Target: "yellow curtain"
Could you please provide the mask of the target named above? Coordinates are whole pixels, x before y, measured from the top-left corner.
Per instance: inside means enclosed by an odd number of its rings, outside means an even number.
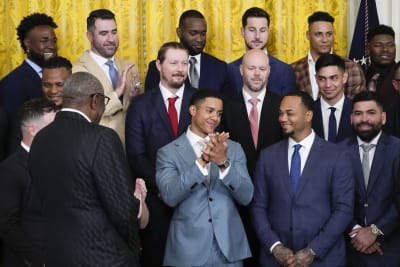
[[[55,30],[58,38],[59,55],[69,58],[73,62],[78,59],[81,53],[90,47],[86,37],[86,19],[90,11],[99,8],[106,8],[112,10],[116,15],[120,42],[120,46],[117,55],[138,65],[143,79],[149,61],[154,60],[160,45],[167,41],[177,40],[175,31],[180,14],[187,9],[196,9],[203,13],[206,18],[208,29],[206,51],[225,61],[229,62],[241,56],[244,51],[244,43],[240,35],[241,17],[244,11],[250,7],[257,6],[265,9],[271,16],[268,51],[275,56],[286,62],[290,63],[302,57],[307,53],[309,45],[305,35],[307,28],[307,17],[315,11],[320,10],[326,11],[335,17],[335,41],[334,48],[335,52],[341,55],[346,55],[347,25],[347,1],[337,0],[264,0],[203,0],[82,0],[3,0],[0,4],[0,75],[1,78],[23,61],[24,55],[16,36],[16,28],[23,17],[35,12],[42,12],[52,16],[59,27]]]

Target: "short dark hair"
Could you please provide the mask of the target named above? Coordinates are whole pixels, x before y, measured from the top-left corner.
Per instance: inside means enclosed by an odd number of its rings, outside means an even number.
[[[316,62],[315,67],[317,73],[321,68],[329,66],[337,66],[343,73],[345,70],[345,63],[343,59],[339,56],[335,54],[331,54],[327,53],[329,54],[323,54],[320,56]]]
[[[383,112],[384,108],[383,103],[381,99],[375,92],[367,91],[361,91],[361,92],[355,95],[353,99],[353,104],[352,106],[354,110],[354,107],[355,103],[359,102],[370,101],[374,101]]]
[[[179,27],[181,27],[186,19],[189,18],[196,18],[205,19],[202,13],[196,10],[185,10],[181,15],[179,19]]]
[[[58,27],[56,23],[53,20],[53,18],[43,13],[34,13],[32,14],[27,16],[23,18],[20,22],[20,23],[16,29],[17,31],[17,40],[19,40],[22,48],[25,52],[26,50],[26,46],[25,48],[24,40],[29,32],[34,28],[38,26],[46,25],[52,27],[53,29]]]
[[[311,15],[308,18],[308,25],[312,24],[314,22],[318,21],[322,21],[329,22],[333,24],[335,19],[327,12],[320,11],[316,11],[318,12],[315,12]]]
[[[44,98],[35,98],[27,101],[23,103],[23,105],[19,108],[18,113],[18,119],[21,127],[26,126],[26,124],[41,117],[46,113],[52,112],[56,112],[58,109],[54,103]]]
[[[269,26],[270,20],[270,16],[264,9],[257,7],[251,7],[245,11],[242,17],[242,27],[245,28],[247,24],[247,19],[251,17],[264,18],[266,18],[268,26]]]
[[[66,58],[60,56],[56,56],[46,60],[43,64],[42,70],[43,69],[51,69],[62,68],[66,68],[69,73],[71,74],[72,72],[72,65],[70,61]]]
[[[90,31],[94,29],[96,19],[108,20],[112,20],[111,19],[115,21],[115,17],[114,13],[107,9],[98,9],[93,11],[89,14],[89,15],[87,19],[87,30]]]
[[[389,35],[395,39],[395,33],[392,27],[385,25],[381,24],[373,28],[368,32],[367,39],[368,42],[372,39],[377,35],[383,34],[385,35]]]
[[[89,96],[92,94],[104,94],[104,90],[102,85],[98,79],[92,74],[88,72],[76,72],[69,76],[69,77],[65,82],[63,90],[63,106],[66,107],[72,104],[79,105],[83,104],[87,96]]]
[[[192,96],[190,102],[190,106],[192,105],[196,105],[204,101],[208,97],[220,99],[222,102],[223,100],[221,95],[218,91],[210,89],[198,89]]]
[[[162,63],[164,62],[166,53],[169,49],[174,49],[185,50],[189,55],[189,52],[187,48],[183,46],[183,44],[176,42],[166,42],[168,43],[164,43],[160,48],[158,52],[157,59],[158,60]]]
[[[300,98],[302,103],[305,107],[308,110],[314,112],[314,101],[312,97],[307,93],[303,91],[296,90],[296,91],[291,92],[286,95],[287,96],[296,96]]]

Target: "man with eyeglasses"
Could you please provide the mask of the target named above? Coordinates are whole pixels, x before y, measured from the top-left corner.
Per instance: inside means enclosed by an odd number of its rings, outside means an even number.
[[[140,246],[138,230],[146,216],[144,199],[146,195],[146,189],[137,183],[135,187],[122,144],[116,132],[109,128],[97,125],[101,119],[109,99],[104,93],[103,87],[96,77],[86,72],[72,73],[65,83],[63,91],[63,107],[52,124],[37,134],[32,144],[28,166],[32,179],[32,183],[42,204],[43,223],[46,233],[43,244],[46,266],[139,266],[139,256]]]

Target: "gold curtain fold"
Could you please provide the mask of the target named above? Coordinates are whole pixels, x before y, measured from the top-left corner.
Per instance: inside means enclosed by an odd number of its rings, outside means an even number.
[[[272,0],[268,1],[252,0],[151,0],[31,0],[5,0],[0,3],[0,75],[1,78],[23,61],[24,55],[16,36],[16,28],[23,17],[35,12],[42,12],[52,16],[58,26],[56,32],[58,39],[59,55],[69,58],[73,62],[78,59],[81,53],[90,47],[86,37],[86,19],[90,11],[99,8],[106,8],[112,10],[116,15],[120,41],[120,45],[117,55],[138,65],[143,80],[148,62],[154,59],[160,46],[167,41],[177,41],[176,30],[180,14],[187,9],[196,9],[203,13],[207,21],[208,29],[206,51],[225,61],[229,62],[241,56],[244,51],[244,43],[240,34],[241,18],[244,11],[254,5],[266,9],[271,17],[268,51],[275,56],[288,63],[295,61],[306,54],[309,46],[305,35],[307,28],[307,17],[315,11],[320,10],[326,11],[335,17],[335,41],[334,48],[335,52],[341,55],[346,55],[347,25],[347,1],[337,0],[319,0],[315,1],[303,0]]]

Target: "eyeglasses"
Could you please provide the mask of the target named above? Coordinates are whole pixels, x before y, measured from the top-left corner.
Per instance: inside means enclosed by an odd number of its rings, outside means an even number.
[[[104,98],[104,105],[107,105],[109,103],[110,99],[110,98],[103,94],[99,93],[95,93],[88,96],[91,96],[89,97],[100,96]]]

